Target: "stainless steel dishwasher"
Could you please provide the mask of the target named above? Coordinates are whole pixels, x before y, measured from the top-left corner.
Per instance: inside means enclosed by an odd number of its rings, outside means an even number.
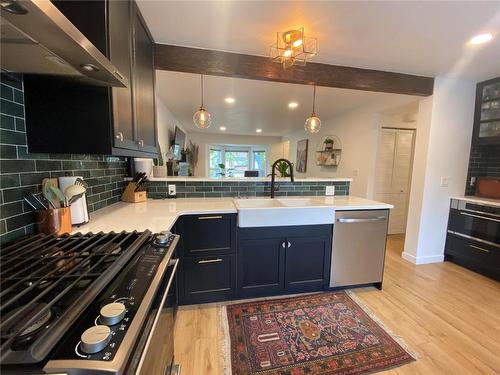
[[[389,210],[367,210],[365,211],[336,211],[333,234],[330,281],[330,287],[349,286],[374,283],[377,288],[381,289],[383,274]]]

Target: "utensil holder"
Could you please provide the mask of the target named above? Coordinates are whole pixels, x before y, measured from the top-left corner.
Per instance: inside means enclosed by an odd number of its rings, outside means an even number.
[[[135,190],[137,186],[134,182],[130,182],[125,189],[125,190],[122,195],[121,200],[125,202],[133,203],[137,203],[146,201],[147,199],[147,192],[145,191],[140,191],[136,192]]]
[[[71,218],[71,214],[70,207],[61,207],[63,208],[53,209],[39,210],[35,211],[35,221],[38,233],[53,234],[61,235],[63,234],[70,233],[72,229]]]

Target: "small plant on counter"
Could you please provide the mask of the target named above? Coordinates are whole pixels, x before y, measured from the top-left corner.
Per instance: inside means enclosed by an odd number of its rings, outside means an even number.
[[[280,174],[281,177],[289,177],[290,175],[289,167],[288,164],[283,161],[282,161],[276,165],[276,168]]]

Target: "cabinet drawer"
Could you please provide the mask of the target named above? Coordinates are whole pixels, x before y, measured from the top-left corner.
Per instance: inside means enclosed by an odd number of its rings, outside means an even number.
[[[204,215],[190,215],[182,217],[181,224],[182,242],[183,246],[184,256],[200,256],[220,254],[228,254],[234,252],[236,239],[236,214],[206,214]]]
[[[181,304],[186,304],[212,302],[232,299],[235,289],[236,280],[235,275],[235,255],[220,255],[222,256],[207,257],[183,258],[182,275],[183,287]]]
[[[473,270],[495,278],[500,278],[500,247],[461,237],[454,234],[448,233],[445,250],[446,258]]]
[[[448,254],[468,258],[479,261],[490,262],[497,262],[497,267],[500,260],[500,245],[495,246],[470,239],[460,237],[459,235],[448,233],[445,252]]]

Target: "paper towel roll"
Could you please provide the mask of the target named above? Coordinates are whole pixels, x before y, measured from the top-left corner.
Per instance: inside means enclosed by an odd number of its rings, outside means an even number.
[[[83,196],[72,203],[70,208],[71,212],[71,223],[74,225],[82,224],[89,221],[88,211],[87,207],[86,194],[83,195]],[[68,176],[66,177],[59,177],[59,188],[63,193],[67,186],[75,184],[76,179],[79,178],[84,179],[80,176]]]

